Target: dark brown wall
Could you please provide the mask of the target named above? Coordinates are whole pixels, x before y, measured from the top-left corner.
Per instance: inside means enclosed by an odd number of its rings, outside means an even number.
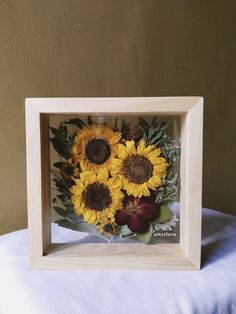
[[[235,159],[236,151],[236,136],[235,127],[236,109],[235,105],[236,93],[236,2],[227,0],[203,1],[180,0],[176,1],[111,0],[0,0],[0,7],[0,185],[0,202],[1,206],[0,231],[2,233],[26,226],[25,149],[24,116],[24,97],[63,96],[172,96],[198,95],[205,97],[204,162],[204,178],[203,201],[205,206],[236,214],[234,198],[236,183]]]

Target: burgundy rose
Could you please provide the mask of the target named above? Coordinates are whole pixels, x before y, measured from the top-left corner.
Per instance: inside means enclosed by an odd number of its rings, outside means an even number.
[[[149,197],[143,197],[139,198],[132,196],[126,196],[123,202],[123,209],[117,211],[115,218],[117,225],[128,225],[129,229],[133,232],[137,233],[141,233],[147,231],[150,222],[157,216],[158,210],[157,204],[155,202],[155,198],[153,194]]]

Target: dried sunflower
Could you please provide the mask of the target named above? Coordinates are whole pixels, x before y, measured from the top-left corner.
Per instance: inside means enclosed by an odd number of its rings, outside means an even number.
[[[112,167],[111,171],[112,175],[117,176],[121,179],[123,188],[127,193],[128,195],[132,195],[136,197],[150,196],[150,189],[154,190],[159,187],[162,183],[162,178],[166,175],[166,171],[168,164],[165,158],[160,157],[161,149],[153,145],[146,146],[143,138],[139,143],[137,148],[134,141],[126,141],[125,144],[118,144],[117,152],[118,158],[114,158],[112,163]]]
[[[61,176],[66,180],[69,180],[74,178],[78,178],[79,176],[79,165],[77,163],[73,163],[70,161],[68,162],[61,162],[61,166],[60,171]]]
[[[117,178],[109,178],[108,171],[104,169],[100,169],[97,173],[87,171],[80,174],[80,179],[75,179],[75,185],[69,190],[72,194],[71,199],[75,209],[75,212],[83,215],[85,221],[90,224],[96,224],[101,222],[103,225],[104,217],[111,219],[113,219],[115,214],[117,210],[121,209],[122,205],[122,201],[124,196],[120,189],[121,189],[121,181]]]
[[[112,158],[116,155],[117,145],[121,138],[121,132],[114,132],[110,127],[105,124],[97,124],[93,123],[92,125],[84,127],[82,130],[79,130],[75,139],[75,143],[72,147],[72,151],[73,159],[80,163],[82,171],[97,171],[102,166],[103,168],[108,170],[111,164]]]
[[[97,226],[98,231],[102,234],[103,234],[107,237],[110,237],[115,234],[118,226],[115,221],[115,217],[110,218],[105,215],[101,215],[99,223]]]

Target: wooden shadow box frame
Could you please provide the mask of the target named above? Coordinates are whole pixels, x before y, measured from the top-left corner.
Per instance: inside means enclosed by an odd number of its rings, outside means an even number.
[[[28,211],[29,243],[30,264],[32,268],[61,270],[195,270],[200,269],[201,241],[201,217],[202,169],[202,142],[203,120],[203,97],[164,97],[122,98],[26,98],[26,133],[27,155],[27,189]],[[103,243],[95,244],[91,243],[75,244],[66,243],[58,244],[51,242],[50,191],[49,132],[49,115],[72,114],[83,115],[87,114],[124,115],[143,115],[148,114],[180,116],[181,126],[180,134],[181,144],[180,175],[181,179],[180,200],[180,243],[143,244],[139,243]]]

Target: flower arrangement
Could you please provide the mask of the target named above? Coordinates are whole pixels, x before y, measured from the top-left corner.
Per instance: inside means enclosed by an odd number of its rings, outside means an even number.
[[[117,119],[113,126],[103,123],[96,122],[88,115],[86,122],[78,117],[61,122],[58,128],[50,127],[52,135],[50,140],[61,161],[54,163],[51,172],[55,188],[59,192],[53,200],[53,208],[62,218],[55,222],[60,226],[102,237],[109,241],[116,237],[125,238],[134,235],[140,242],[147,243],[161,230],[174,230],[177,219],[170,207],[175,197],[179,181],[178,175],[174,171],[173,167],[180,154],[179,140],[169,138],[167,134],[168,122],[159,122],[156,117],[149,123],[140,117],[135,125],[123,119],[120,124]],[[69,134],[68,125],[74,126],[75,131]]]

